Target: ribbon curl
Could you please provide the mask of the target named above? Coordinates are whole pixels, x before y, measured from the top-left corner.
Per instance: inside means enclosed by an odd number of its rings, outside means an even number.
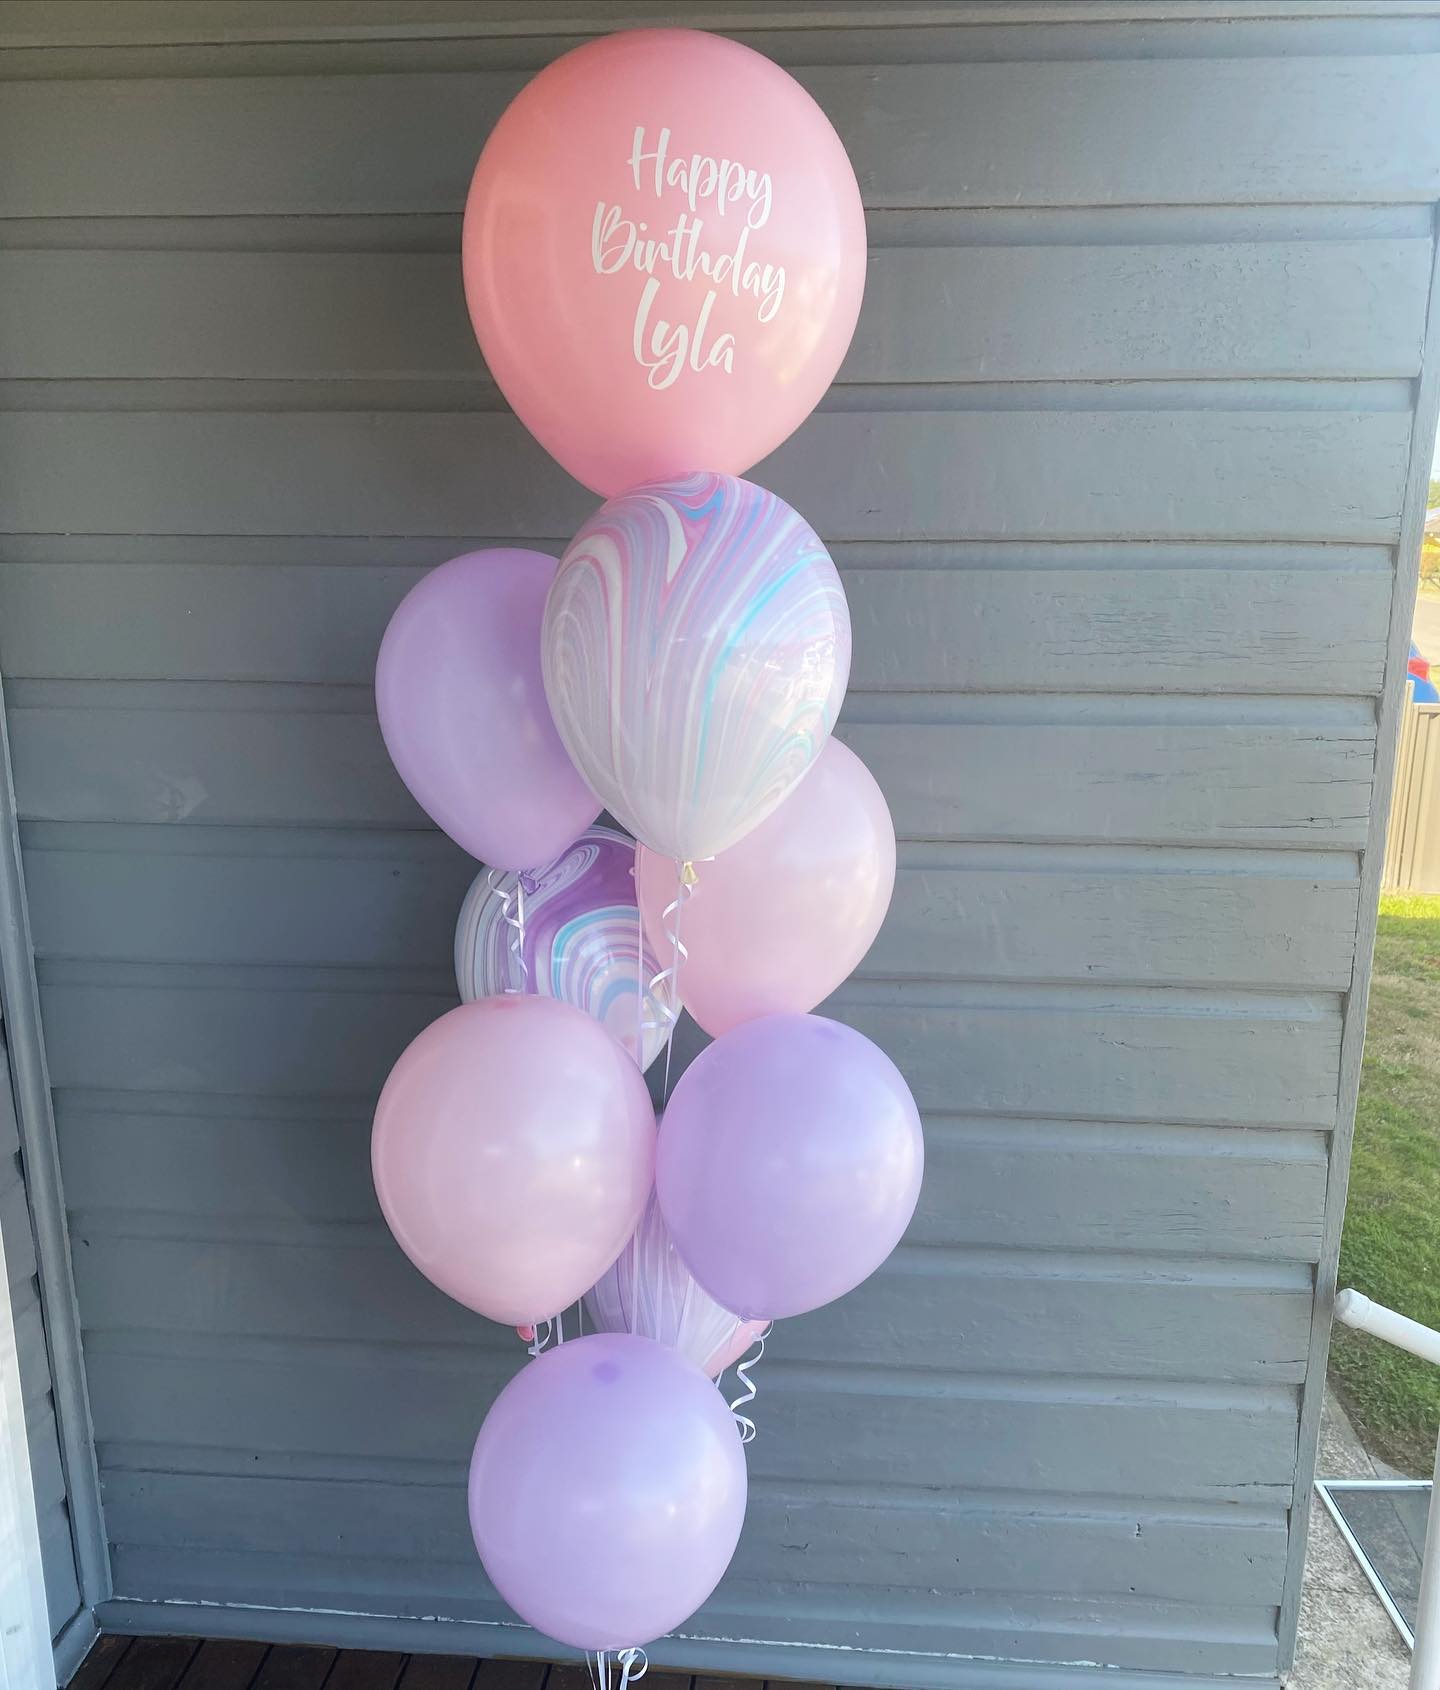
[[[625,1690],[642,1679],[648,1670],[648,1658],[643,1647],[623,1648],[615,1653],[615,1659],[622,1669],[617,1690]],[[610,1690],[610,1651],[587,1652],[586,1661],[593,1690]]]
[[[758,1388],[749,1373],[763,1358],[767,1339],[773,1329],[773,1322],[769,1322],[756,1336],[752,1348],[735,1367],[736,1377],[744,1387],[741,1394],[728,1404],[739,1430],[742,1444],[747,1445],[755,1439],[758,1430],[753,1419],[740,1411],[758,1397]]]
[[[510,972],[511,983],[505,987],[504,995],[524,995],[528,992],[529,971],[524,952],[525,922],[525,899],[527,875],[519,875],[513,888],[505,887],[504,877],[497,879],[497,870],[488,871],[487,882],[491,891],[501,902],[501,919],[510,929],[509,949],[512,965]]]
[[[677,862],[677,895],[663,910],[662,923],[665,934],[671,942],[671,963],[653,976],[649,983],[649,995],[663,1019],[666,1030],[665,1060],[662,1099],[669,1100],[674,1031],[681,1013],[679,982],[680,970],[689,954],[681,938],[681,916],[684,906],[693,895],[699,878],[693,861]],[[642,1030],[649,1031],[662,1025],[662,1021],[644,1021]]]

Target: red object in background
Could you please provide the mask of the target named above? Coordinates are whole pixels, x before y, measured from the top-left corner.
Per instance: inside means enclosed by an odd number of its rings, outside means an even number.
[[[1428,660],[1412,649],[1412,654],[1408,661],[1407,670],[1410,675],[1422,681],[1428,681],[1430,677],[1430,664]]]

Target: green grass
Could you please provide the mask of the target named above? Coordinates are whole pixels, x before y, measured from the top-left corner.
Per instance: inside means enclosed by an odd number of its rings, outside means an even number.
[[[1440,1327],[1440,896],[1398,895],[1382,898],[1340,1266],[1340,1281],[1428,1325]],[[1429,1474],[1440,1417],[1440,1369],[1337,1325],[1332,1346],[1330,1376],[1368,1445],[1393,1463],[1419,1475]]]

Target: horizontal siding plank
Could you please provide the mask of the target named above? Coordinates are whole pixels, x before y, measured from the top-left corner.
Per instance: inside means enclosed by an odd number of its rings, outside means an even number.
[[[1251,1129],[1153,1128],[1024,1121],[960,1122],[937,1117],[926,1121],[927,1176],[909,1238],[919,1244],[1177,1253],[1312,1262],[1318,1258],[1326,1167],[1323,1138]],[[124,1228],[141,1237],[171,1220],[174,1168],[202,1170],[187,1181],[183,1210],[217,1238],[288,1236],[292,1229],[318,1236],[328,1227],[378,1226],[368,1156],[369,1117],[362,1104],[331,1119],[282,1112],[275,1117],[244,1113],[243,1101],[211,1100],[208,1114],[165,1100],[57,1091],[55,1103],[62,1165],[74,1233]]]
[[[1135,1668],[1134,1690],[1142,1690],[1145,1671],[1273,1675],[1276,1655],[1274,1608],[1266,1604],[1212,1605],[1203,1602],[1167,1603],[1136,1597],[1090,1600],[1049,1594],[978,1597],[947,1603],[909,1587],[876,1592],[864,1587],[756,1586],[738,1580],[722,1587],[698,1616],[700,1639],[765,1636],[786,1649],[813,1639],[818,1618],[849,1647],[867,1651],[852,1678],[875,1676],[876,1657],[891,1649],[897,1652],[892,1682],[909,1687],[922,1671],[941,1669],[932,1681],[977,1685],[982,1690],[1002,1690],[1012,1661],[1038,1675],[1046,1662],[1066,1671],[1073,1685],[1076,1662],[1098,1668]],[[979,1673],[957,1678],[956,1668],[974,1662]],[[818,1655],[815,1671],[824,1672],[834,1656]],[[1095,1674],[1107,1686],[1118,1673]],[[1044,1677],[1031,1676],[1029,1685],[1044,1685]]]
[[[1287,1504],[1294,1474],[1296,1422],[1293,1388],[1081,1387],[1056,1380],[981,1392],[976,1382],[957,1390],[916,1389],[916,1377],[849,1374],[840,1390],[813,1369],[787,1370],[777,1362],[762,1379],[761,1434],[749,1453],[752,1478],[828,1482],[843,1474],[849,1482],[1191,1500]],[[523,1349],[502,1363],[482,1352],[440,1366],[378,1348],[359,1358],[327,1353],[323,1347],[267,1346],[263,1355],[197,1341],[181,1354],[98,1334],[87,1342],[87,1366],[103,1467],[112,1470],[163,1450],[167,1466],[218,1448],[284,1458],[289,1472],[304,1473],[310,1451],[329,1462],[344,1459],[444,1462],[447,1477],[466,1462],[489,1400],[523,1359]],[[111,1454],[111,1442],[132,1447]]]
[[[882,245],[871,255],[861,322],[839,380],[860,382],[1238,377],[1413,376],[1419,368],[1430,263],[1428,239],[1197,242],[1183,245]],[[0,325],[0,378],[176,378],[275,379],[480,375],[483,365],[464,309],[457,254],[67,250],[0,251],[0,295],[12,303]]]
[[[1004,1681],[992,1675],[955,1679],[955,1666],[1015,1659],[1032,1663],[1026,1685],[1040,1685],[1045,1662],[1071,1667],[1081,1656],[1094,1665],[1137,1670],[1106,1675],[1121,1690],[1142,1690],[1154,1671],[1274,1675],[1275,1605],[1197,1604],[1128,1596],[1110,1599],[992,1594],[917,1605],[908,1591],[865,1586],[781,1585],[730,1577],[678,1632],[649,1646],[650,1661],[686,1670],[715,1663],[718,1645],[757,1669],[778,1659],[798,1668],[796,1649],[814,1645],[814,1671],[831,1672],[835,1647],[864,1652],[846,1674],[906,1686],[962,1683],[992,1689]],[[417,1573],[429,1587],[433,1571],[425,1563],[398,1580],[383,1564],[334,1562],[330,1565],[239,1550],[216,1550],[188,1556],[166,1549],[121,1548],[115,1556],[117,1586],[132,1600],[192,1602],[205,1609],[222,1608],[241,1590],[246,1606],[433,1618],[416,1583]],[[461,1634],[471,1650],[546,1650],[487,1589],[477,1566],[467,1593],[447,1597],[445,1617],[477,1628]],[[1224,1678],[1205,1677],[1206,1690],[1221,1690]],[[846,1641],[815,1643],[816,1629],[824,1626],[824,1636]]]
[[[732,1576],[741,1580],[919,1586],[952,1594],[1065,1590],[1080,1598],[1129,1594],[1185,1601],[1201,1582],[1215,1603],[1277,1600],[1286,1540],[1283,1517],[1248,1515],[1233,1525],[1211,1516],[1166,1515],[1140,1502],[1136,1516],[1105,1508],[1067,1513],[1062,1506],[1008,1508],[955,1495],[815,1494],[766,1483],[754,1486]],[[263,1479],[183,1473],[112,1473],[106,1488],[107,1527],[117,1548],[169,1549],[190,1557],[246,1548],[323,1563],[340,1543],[354,1578],[389,1577],[403,1585],[406,1567],[425,1563],[424,1590],[430,1595],[472,1596],[480,1583],[469,1528],[448,1487]]]
[[[1339,1027],[1338,1004],[1277,1001],[1262,1012],[1253,1002],[1245,1010],[1199,994],[1181,1004],[1162,991],[1140,1008],[1140,994],[1103,993],[1072,1005],[1027,988],[976,988],[970,999],[928,1005],[897,992],[884,1004],[858,998],[872,987],[854,987],[829,1000],[828,1011],[878,1042],[905,1074],[922,1108],[969,1113],[1068,1118],[1080,1112],[1109,1120],[1331,1128],[1335,1120]],[[1044,1064],[1033,1059],[1040,1042],[1047,1052]]]
[[[1053,866],[1032,852],[1005,868],[995,859],[968,861],[944,861],[940,847],[930,847],[926,863],[904,862],[927,848],[904,846],[889,915],[857,972],[860,977],[1100,981],[1171,985],[1199,984],[1346,989],[1351,976],[1359,883],[1348,874],[1338,878],[1304,873],[1256,872],[1253,857],[1228,869],[1203,856],[1193,867],[1185,858],[1116,855],[1112,863],[1089,865],[1063,854]]]
[[[868,764],[884,791],[900,838],[1359,848],[1364,845],[1375,745],[1374,721],[1364,707],[1227,703],[1058,700],[909,701],[853,698],[837,732]],[[384,752],[368,690],[222,688],[30,682],[10,688],[10,731],[20,814],[26,821],[240,824],[413,828],[427,825]]]
[[[1346,409],[1227,409],[1201,390],[1181,409],[1124,387],[1108,391],[1102,408],[918,410],[919,395],[904,410],[834,411],[816,415],[755,472],[833,540],[906,538],[1205,539],[1391,543],[1397,538],[1410,432],[1407,408]],[[10,470],[5,526],[18,533],[505,534],[517,539],[573,532],[596,505],[509,414],[449,413],[41,412],[0,412],[0,454]]]
[[[1102,1268],[1053,1255],[959,1253],[932,1267],[935,1251],[907,1251],[851,1295],[785,1327],[775,1349],[785,1359],[819,1362],[864,1358],[866,1365],[921,1366],[942,1371],[1253,1382],[1298,1382],[1303,1374],[1313,1299],[1308,1271],[1236,1268],[1198,1275],[1194,1266],[1108,1260]],[[512,1337],[436,1291],[388,1240],[368,1239],[369,1247],[110,1237],[91,1227],[81,1229],[76,1278],[88,1328],[374,1344],[512,1348]]]
[[[1098,722],[1073,711],[1064,721],[1007,723],[867,722],[858,702],[838,726],[838,736],[861,756],[881,784],[901,838],[1126,843],[1338,846],[1359,849],[1363,843],[1373,775],[1374,732],[1364,724],[1308,729],[1284,723]]]
[[[926,1121],[926,1180],[908,1237],[915,1243],[1115,1251],[1150,1251],[1304,1261],[1318,1260],[1327,1165],[1324,1138],[1239,1128],[1120,1128],[1105,1124],[934,1120]]]
[[[591,0],[351,0],[337,13],[334,0],[123,0],[69,0],[65,12],[55,13],[47,0],[10,0],[0,28],[0,47],[29,49],[90,47],[273,45],[288,57],[320,44],[331,55],[374,45],[393,54],[438,40],[449,55],[477,49],[489,60],[517,61],[535,70],[573,40],[594,35],[598,20]],[[1220,44],[1236,55],[1275,39],[1272,20],[1281,19],[1292,42],[1295,23],[1303,21],[1306,50],[1333,53],[1346,45],[1410,49],[1433,38],[1423,25],[1423,7],[1374,4],[1374,0],[1252,0],[1244,19],[1236,19],[1219,0],[895,0],[887,16],[887,45],[932,44],[946,35],[935,26],[965,22],[968,36],[1011,44],[1027,40],[1067,57],[1095,55],[1095,37],[1116,48],[1129,37],[1089,26],[1144,20],[1176,54],[1205,53]],[[873,0],[832,0],[801,12],[792,0],[753,0],[744,13],[748,32],[735,35],[756,45],[779,41],[796,51],[848,60],[874,46]],[[733,5],[692,0],[686,19],[694,28],[724,30],[737,18]],[[675,12],[674,0],[625,0],[623,16],[629,22],[670,22]],[[1038,24],[1046,25],[1042,43],[1010,26]],[[1218,38],[1205,26],[1218,16],[1226,26]]]
[[[1356,550],[1322,568],[1317,554],[1284,547],[1273,561],[1259,551],[1233,561],[1186,548],[1103,551],[1059,546],[1046,550],[996,546],[988,563],[961,552],[954,567],[874,567],[840,558],[855,636],[851,688],[1182,692],[1186,690],[1371,695],[1380,691],[1391,581],[1387,555]],[[308,566],[0,562],[0,651],[7,678],[203,680],[369,684],[380,640],[393,609],[426,569]]]
[[[873,689],[1221,691],[1374,694],[1381,688],[1390,573],[1368,568],[1314,571],[1279,568],[1058,568],[934,570],[844,569],[855,647],[851,687]]]
[[[828,1011],[873,1038],[896,1060],[924,1110],[1070,1119],[1078,1112],[1107,1120],[1325,1128],[1333,1127],[1340,1013],[1334,999],[1245,998],[1181,992],[991,986],[944,996],[939,986],[856,1001],[857,986],[829,1001]],[[410,1039],[454,1001],[451,995],[350,985],[286,990],[269,975],[238,985],[230,969],[203,976],[189,971],[76,969],[49,963],[40,973],[51,1073],[56,1086],[116,1090],[214,1092],[237,1095],[369,1097]],[[698,1035],[677,1040],[677,1060],[694,1052]],[[1047,1063],[1033,1062],[1034,1041],[1045,1041]]]
[[[1428,58],[1420,55],[1027,62],[1017,39],[1015,62],[794,66],[841,134],[871,207],[1415,201],[1440,195],[1440,148],[1426,95]],[[462,204],[479,148],[526,72],[436,73],[12,82],[0,110],[0,155],[7,159],[0,216],[285,214],[449,211]]]
[[[1354,857],[1343,855],[1097,849],[904,846],[887,923],[857,972],[864,977],[1126,982],[1343,989],[1349,984],[1358,889]],[[448,964],[457,914],[477,869],[473,861],[438,833],[380,835],[353,849],[339,833],[318,833],[306,848],[289,847],[296,830],[112,827],[40,822],[26,825],[27,881],[36,954],[45,959],[430,968],[442,975]]]

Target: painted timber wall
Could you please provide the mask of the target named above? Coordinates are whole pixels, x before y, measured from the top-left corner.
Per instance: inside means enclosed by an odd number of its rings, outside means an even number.
[[[42,1307],[38,1260],[21,1170],[19,1138],[8,1074],[0,1064],[0,1236],[4,1242],[4,1274],[13,1316],[51,1631],[57,1638],[80,1613],[82,1606],[74,1554],[68,1501]]]
[[[1425,345],[1440,167],[1434,7],[1182,4],[598,5],[401,0],[15,4],[0,13],[0,638],[43,1018],[114,1589],[106,1624],[510,1653],[546,1647],[510,1622],[472,1560],[460,1491],[471,1437],[518,1346],[427,1287],[388,1239],[368,1184],[368,1113],[393,1056],[450,1002],[449,930],[472,867],[428,827],[389,769],[371,709],[370,668],[387,614],[423,568],[477,542],[560,546],[592,505],[512,419],[483,371],[460,305],[457,214],[479,145],[523,78],[589,30],[662,16],[734,30],[794,70],[830,112],[854,158],[869,211],[874,266],[857,342],[821,413],[756,473],[814,520],[845,572],[857,640],[843,735],[879,776],[903,840],[893,916],[834,1011],[880,1041],[908,1073],[925,1112],[931,1165],[920,1216],[887,1270],[839,1305],[784,1327],[764,1368],[750,1517],[733,1574],[661,1662],[889,1685],[1053,1686],[1274,1674],[1290,1649],[1381,850],[1374,791],[1386,787],[1436,393]]]

